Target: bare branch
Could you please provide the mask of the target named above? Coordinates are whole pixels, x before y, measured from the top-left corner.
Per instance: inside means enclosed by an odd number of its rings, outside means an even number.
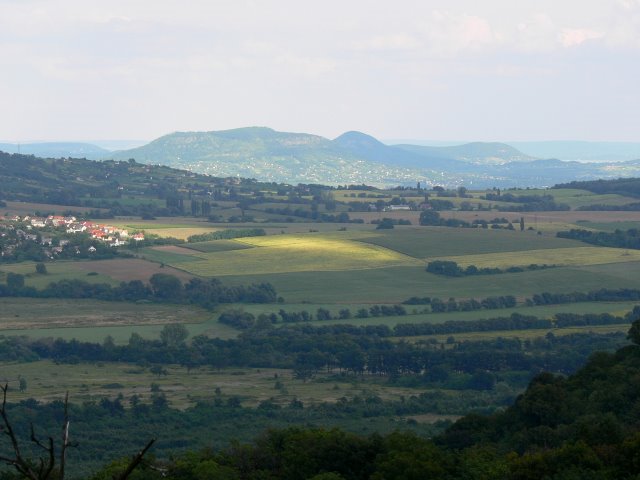
[[[147,444],[136,456],[132,459],[127,468],[116,480],[126,480],[133,471],[141,462],[144,456],[154,443],[156,439],[151,439]]]
[[[60,457],[60,465],[59,480],[64,480],[66,459],[66,450],[69,445],[69,425],[70,423],[68,413],[68,399],[69,395],[68,390],[65,395],[64,408],[64,416],[61,448]]]
[[[37,476],[28,463],[22,457],[16,435],[8,418],[6,407],[8,387],[6,382],[4,386],[0,386],[0,390],[2,390],[2,405],[0,408],[0,414],[4,427],[4,432],[10,439],[15,456],[15,458],[4,457],[0,457],[0,460],[15,467],[19,473],[32,480],[38,480]]]

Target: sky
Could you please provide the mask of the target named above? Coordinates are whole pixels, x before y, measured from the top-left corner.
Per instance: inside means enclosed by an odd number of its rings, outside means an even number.
[[[277,130],[313,133],[331,138],[353,129],[381,138],[482,141],[545,140],[640,141],[640,0],[216,0],[46,0],[0,0],[0,137],[1,141],[132,139],[150,140],[171,132],[221,130],[249,126],[268,126]]]

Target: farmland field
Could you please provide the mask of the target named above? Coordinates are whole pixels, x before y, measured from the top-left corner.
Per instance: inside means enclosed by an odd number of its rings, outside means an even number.
[[[215,240],[206,242],[188,243],[177,248],[189,249],[204,253],[212,253],[217,252],[237,250],[251,248],[251,246],[232,240]]]
[[[510,220],[517,223],[522,216],[524,218],[526,226],[540,227],[541,224],[552,226],[557,224],[566,225],[574,225],[574,228],[581,221],[601,222],[632,221],[636,222],[640,221],[640,211],[556,211],[534,212],[507,212],[485,211],[446,211],[440,213],[443,217],[448,218],[453,217],[471,222],[476,219],[490,220],[497,217],[505,217]]]
[[[498,295],[528,296],[545,291],[566,292],[596,290],[602,288],[640,288],[640,263],[634,262],[582,267],[564,267],[518,273],[493,275],[489,276],[444,277],[427,273],[423,266],[375,268],[363,271],[302,272],[278,273],[258,275],[247,274],[225,277],[224,282],[236,284],[252,282],[271,282],[287,302],[336,303],[399,303],[413,296],[434,296],[442,298],[476,298]]]
[[[568,204],[573,209],[584,206],[597,204],[610,205],[622,205],[639,201],[633,198],[615,194],[598,194],[586,190],[572,189],[529,189],[522,191],[518,191],[512,192],[516,195],[552,195],[556,203]]]
[[[147,281],[153,274],[158,273],[172,274],[180,278],[184,281],[193,277],[182,271],[169,267],[162,267],[156,263],[150,262],[140,259],[115,259],[113,260],[95,261],[73,262],[72,266],[85,272],[96,272],[103,276],[111,278],[120,281],[140,280]]]
[[[203,322],[211,317],[210,313],[202,309],[190,306],[124,302],[113,302],[79,299],[31,299],[8,297],[0,298],[0,330],[35,329],[43,329],[72,327],[123,326],[153,324],[182,323],[186,322],[193,323]]]
[[[23,262],[15,264],[8,264],[0,265],[0,280],[4,280],[1,272],[5,273],[10,272],[21,274],[25,276],[25,284],[31,286],[38,288],[45,288],[49,283],[64,280],[76,279],[94,283],[105,283],[114,285],[118,283],[113,277],[107,273],[99,273],[100,265],[108,265],[112,268],[111,260],[106,261],[92,261],[84,262],[62,261],[47,264],[47,274],[37,274],[35,271],[35,262]],[[86,275],[90,272],[98,273],[97,275]],[[87,263],[87,268],[82,267]],[[96,270],[93,266],[99,267]]]
[[[478,254],[529,250],[571,248],[584,245],[580,242],[539,235],[534,232],[524,232],[504,230],[451,228],[441,227],[422,227],[412,228],[394,229],[391,233],[375,234],[360,241],[385,247],[418,258],[434,257],[467,254],[473,253]]]
[[[579,228],[600,230],[603,231],[612,232],[616,230],[621,230],[623,231],[631,229],[636,229],[640,228],[640,221],[624,221],[602,222],[580,221],[576,223],[578,223]]]
[[[59,215],[66,211],[81,212],[83,213],[91,210],[106,211],[106,209],[94,208],[89,207],[71,206],[40,203],[24,202],[6,201],[7,206],[1,208],[2,214],[7,213],[13,215],[33,215],[34,212],[49,213],[53,212]]]
[[[640,262],[640,251],[605,247],[584,247],[564,248],[556,249],[530,250],[518,252],[508,252],[439,257],[438,260],[448,260],[457,262],[460,266],[465,267],[472,265],[482,268],[486,267],[505,268],[513,266],[526,266],[531,264],[548,265],[574,266],[619,263]],[[640,270],[640,263],[636,266]]]
[[[63,261],[47,263],[48,275],[35,274],[35,262],[0,265],[0,281],[5,281],[2,272],[23,273],[27,285],[43,288],[52,281],[75,279],[110,284],[137,279],[145,281],[156,272],[175,275],[184,282],[194,276],[220,277],[224,284],[235,285],[269,281],[284,300],[284,305],[245,305],[245,309],[253,313],[309,310],[312,314],[320,307],[329,309],[335,316],[340,308],[349,308],[353,312],[373,304],[396,304],[414,296],[464,299],[513,294],[520,300],[545,291],[557,293],[596,290],[602,288],[640,288],[640,251],[587,246],[583,243],[529,231],[402,226],[389,230],[376,230],[373,225],[361,224],[338,225],[330,223],[276,223],[263,225],[270,235],[169,246],[146,247],[136,251],[140,258],[93,261]],[[39,336],[57,336],[98,341],[110,334],[120,343],[126,342],[133,330],[148,338],[157,338],[163,324],[175,321],[186,322],[191,335],[203,333],[224,338],[235,337],[239,331],[217,323],[218,313],[226,308],[239,307],[223,305],[213,314],[187,307],[170,308],[165,305],[156,305],[157,311],[146,305],[109,303],[99,308],[71,308],[78,302],[69,300],[65,305],[52,303],[50,310],[37,302],[33,303],[35,323],[30,321],[27,307],[6,308],[1,317],[4,331]],[[509,315],[512,311],[546,317],[558,312],[597,313],[631,310],[631,304],[610,305],[600,303],[442,314],[415,315],[388,318],[348,319],[351,324],[389,324],[474,319]],[[452,259],[462,266],[495,267],[503,268],[514,265],[546,264],[559,266],[551,269],[506,274],[454,278],[435,275],[425,272],[426,260]],[[124,225],[173,236],[174,232],[215,231],[230,226],[180,218],[157,221],[125,221]],[[581,219],[602,220],[611,212],[542,212],[539,219],[564,225],[561,214],[580,214]],[[487,214],[519,218],[520,214],[477,212]],[[249,223],[233,225],[237,229],[257,226]],[[639,212],[613,212],[634,216],[640,220]],[[403,214],[407,212],[385,212],[372,215]],[[420,310],[420,306],[407,306],[407,311]],[[458,216],[476,212],[456,212]],[[341,320],[321,324],[345,323]]]
[[[235,241],[254,248],[197,255],[201,260],[180,263],[175,266],[193,274],[203,276],[222,276],[238,274],[240,272],[252,272],[252,274],[266,274],[310,271],[314,272],[368,269],[394,265],[416,265],[418,260],[385,248],[352,241],[353,234],[325,236],[308,234],[309,235],[287,235],[260,237],[250,237]]]

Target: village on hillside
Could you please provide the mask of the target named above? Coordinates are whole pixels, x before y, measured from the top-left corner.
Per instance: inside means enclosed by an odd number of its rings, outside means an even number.
[[[52,259],[63,254],[65,248],[73,247],[73,254],[81,255],[83,248],[76,242],[72,242],[73,237],[77,235],[94,242],[84,247],[88,254],[96,253],[99,247],[117,247],[127,245],[131,242],[137,243],[145,240],[144,233],[130,233],[125,229],[107,224],[101,224],[86,220],[79,220],[74,216],[64,216],[50,215],[46,217],[27,215],[12,215],[8,216],[0,216],[0,258],[8,259],[14,256],[19,251],[29,250],[25,243],[42,247],[42,255],[47,258]]]

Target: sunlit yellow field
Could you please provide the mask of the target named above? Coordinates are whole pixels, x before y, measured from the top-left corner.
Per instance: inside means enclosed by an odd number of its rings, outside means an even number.
[[[195,235],[199,235],[213,232],[221,230],[220,228],[206,227],[180,226],[158,225],[150,223],[148,224],[121,224],[117,225],[130,230],[131,231],[143,231],[149,234],[157,235],[161,237],[170,237],[185,240],[190,236]]]
[[[518,252],[509,252],[443,257],[436,258],[439,260],[449,260],[457,262],[460,266],[465,267],[469,265],[474,265],[478,267],[486,267],[507,268],[511,266],[526,266],[532,264],[562,265],[567,266],[591,265],[640,261],[640,251],[603,247],[577,247],[573,248],[566,248],[522,251]],[[427,260],[437,260],[433,258]]]
[[[352,241],[354,231],[342,237],[338,235],[284,235],[261,237],[252,237],[235,241],[254,247],[249,249],[231,251],[195,254],[203,260],[181,264],[180,268],[197,275],[208,276],[315,271],[330,271],[363,269],[404,265],[419,265],[420,261],[389,249],[369,244]]]

